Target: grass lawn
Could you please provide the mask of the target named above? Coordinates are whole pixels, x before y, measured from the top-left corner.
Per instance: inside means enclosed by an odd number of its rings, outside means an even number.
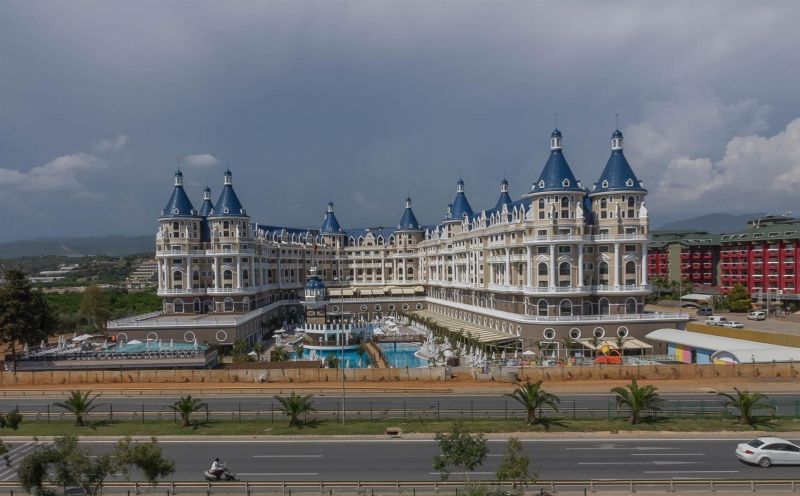
[[[404,433],[431,433],[450,430],[453,421],[418,420],[398,421],[385,420],[373,421],[357,420],[349,421],[343,426],[334,420],[322,420],[300,429],[287,427],[287,421],[277,418],[273,424],[268,420],[215,420],[185,428],[169,420],[150,420],[143,422],[120,421],[79,428],[75,427],[72,421],[62,420],[47,422],[23,422],[16,431],[3,428],[2,435],[39,436],[51,436],[73,434],[80,436],[133,435],[149,436],[182,435],[212,436],[217,435],[381,435],[387,427],[400,427]],[[753,431],[752,427],[738,424],[732,419],[696,417],[692,418],[663,418],[653,422],[631,425],[624,420],[590,419],[550,419],[549,432],[636,431]],[[480,419],[463,423],[469,431],[488,433],[519,432],[546,432],[542,425],[527,426],[522,420]],[[780,432],[800,429],[800,422],[793,419],[777,419],[757,425],[759,429]]]

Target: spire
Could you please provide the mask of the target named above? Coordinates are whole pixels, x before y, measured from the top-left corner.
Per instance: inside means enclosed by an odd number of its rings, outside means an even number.
[[[195,216],[197,213],[187,195],[183,187],[183,175],[181,171],[177,170],[174,175],[174,186],[173,191],[166,205],[161,212],[161,217],[176,217]]]
[[[640,181],[636,176],[628,162],[623,152],[623,134],[618,128],[612,133],[611,142],[611,154],[598,180],[594,185],[591,194],[597,194],[612,191],[627,191],[646,192]]]
[[[211,214],[214,208],[214,205],[211,198],[211,191],[210,187],[206,186],[203,193],[203,201],[199,210],[198,214],[201,216],[206,217]]]
[[[508,181],[504,178],[501,182],[500,192],[500,196],[494,208],[500,210],[504,204],[508,205],[513,203],[509,195]]]
[[[546,163],[537,181],[533,184],[531,193],[538,193],[548,191],[580,191],[582,190],[568,164],[563,154],[562,147],[562,134],[557,128],[551,133],[550,144],[550,154]]]
[[[327,205],[326,213],[322,224],[320,228],[321,234],[344,234],[336,217],[334,213],[334,205],[331,201]]]
[[[455,220],[462,221],[465,214],[469,217],[474,216],[473,211],[464,193],[464,181],[460,177],[457,182],[457,193],[452,203],[448,208],[449,213],[448,220]]]
[[[247,213],[234,190],[232,183],[232,172],[227,168],[224,173],[223,188],[218,199],[209,216],[216,217],[228,216],[247,217]]]
[[[405,199],[405,209],[402,217],[397,227],[397,230],[402,231],[415,231],[420,230],[420,226],[412,210],[411,205],[412,203],[410,198]]]

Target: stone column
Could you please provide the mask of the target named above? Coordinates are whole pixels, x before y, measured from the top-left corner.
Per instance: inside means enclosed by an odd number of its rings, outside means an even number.
[[[532,287],[533,271],[532,248],[529,244],[526,248],[527,252],[527,279],[526,284],[528,287]]]
[[[241,288],[241,284],[242,280],[241,275],[241,259],[237,254],[236,261],[236,286],[237,290]]]
[[[185,288],[187,289],[191,289],[192,287],[191,262],[191,258],[192,257],[187,254],[186,263],[186,283]]]
[[[619,263],[620,265],[619,255],[619,243],[615,241],[614,246],[614,263],[613,284],[615,287],[619,287],[619,279],[620,270]]]
[[[647,255],[647,243],[643,243],[642,246],[641,269],[641,285],[645,287],[648,283]]]
[[[549,279],[549,286],[551,289],[557,287],[556,280],[556,245],[554,244],[550,244],[550,256]]]
[[[504,277],[504,283],[507,287],[511,284],[510,271],[510,249],[506,247],[505,252],[506,258],[505,256]]]
[[[581,289],[584,285],[584,274],[583,270],[584,262],[584,248],[582,244],[578,244],[579,255],[578,258],[578,281],[577,286]]]

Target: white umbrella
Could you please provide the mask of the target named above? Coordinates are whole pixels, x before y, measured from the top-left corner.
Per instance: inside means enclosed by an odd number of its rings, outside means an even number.
[[[282,334],[288,332],[285,329],[281,328],[274,331],[274,334]]]
[[[72,341],[75,342],[81,342],[91,338],[93,336],[90,334],[82,334],[82,335],[72,338]]]
[[[531,350],[527,350],[522,353],[523,356],[535,356],[535,352]]]
[[[135,340],[128,341],[127,344],[132,345],[137,345],[142,344],[142,342],[138,340],[134,339]]]

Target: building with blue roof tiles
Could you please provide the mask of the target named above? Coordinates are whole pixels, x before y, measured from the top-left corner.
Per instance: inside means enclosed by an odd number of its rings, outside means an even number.
[[[650,292],[646,263],[649,228],[645,189],[623,154],[623,135],[617,129],[611,137],[611,155],[591,190],[582,186],[564,156],[562,131],[556,129],[550,135],[548,156],[541,169],[531,168],[531,190],[514,200],[507,179],[501,180],[499,199],[490,207],[474,211],[467,198],[463,178],[457,181],[456,193],[442,221],[421,225],[412,209],[411,198],[407,198],[398,224],[343,229],[330,202],[319,227],[292,227],[253,222],[234,190],[232,173],[226,169],[218,200],[212,203],[210,189],[205,189],[200,210],[195,210],[183,186],[183,173],[177,171],[172,193],[160,216],[156,242],[159,280],[158,293],[163,299],[162,314],[131,323],[113,322],[108,329],[129,338],[192,339],[227,345],[240,338],[253,344],[263,336],[266,321],[276,315],[286,322],[306,322],[303,300],[313,294],[321,313],[315,314],[323,342],[331,338],[330,326],[364,329],[363,323],[401,312],[418,312],[456,330],[464,328],[484,346],[510,351],[528,349],[535,343],[542,360],[591,355],[604,340],[628,339],[632,350],[650,349],[642,337],[656,328],[683,326],[688,318],[685,314],[655,314],[644,311],[644,299]],[[579,344],[565,350],[565,339]],[[349,337],[340,333],[336,337],[348,342]]]

